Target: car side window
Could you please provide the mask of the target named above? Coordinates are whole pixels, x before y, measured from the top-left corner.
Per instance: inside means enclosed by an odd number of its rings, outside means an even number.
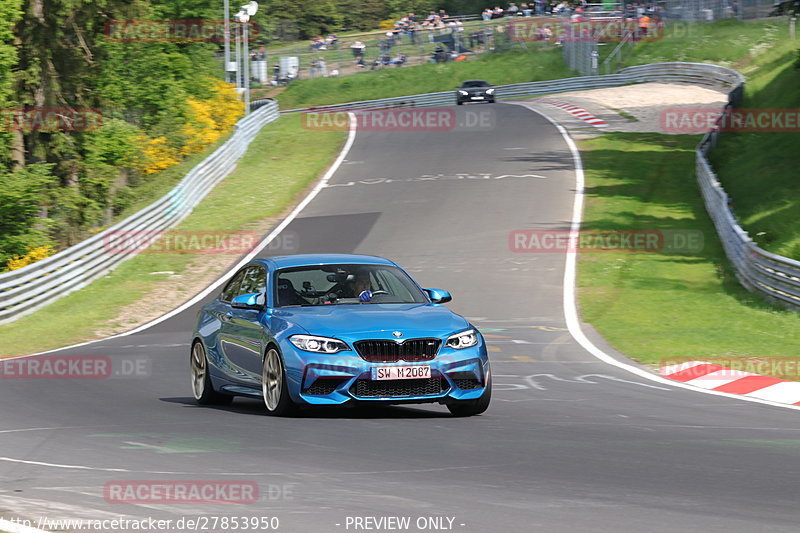
[[[239,290],[243,279],[245,274],[248,269],[243,269],[238,272],[234,276],[228,283],[222,292],[220,296],[220,300],[224,302],[230,302],[233,298],[239,294]]]
[[[246,270],[239,289],[237,295],[256,293],[263,294],[266,292],[266,274],[265,269],[259,266],[251,266]]]

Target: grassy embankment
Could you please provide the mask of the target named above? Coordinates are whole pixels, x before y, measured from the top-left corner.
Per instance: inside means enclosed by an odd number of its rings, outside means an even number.
[[[603,253],[581,255],[579,266],[580,305],[583,319],[591,324],[622,353],[646,363],[680,359],[702,359],[797,380],[799,372],[784,359],[800,357],[800,314],[770,304],[740,287],[729,265],[705,209],[694,175],[694,148],[700,136],[648,134],[607,134],[581,144],[587,176],[586,228],[608,230],[666,229],[702,231],[706,242],[702,252],[693,254]],[[773,251],[800,258],[800,203],[798,199],[796,133],[764,133],[727,134],[710,156],[746,229],[762,244]],[[643,44],[627,62],[631,64],[670,60],[706,61],[729,65],[748,75],[745,107],[797,107],[799,75],[793,64],[799,45],[786,39],[785,24],[773,21],[750,23],[726,22],[701,27],[702,35],[695,40]]]

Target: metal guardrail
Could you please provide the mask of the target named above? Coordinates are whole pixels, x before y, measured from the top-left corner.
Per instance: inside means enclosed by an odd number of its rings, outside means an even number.
[[[496,86],[496,99],[507,99],[551,94],[571,91],[618,86],[636,83],[654,82],[699,84],[707,86],[728,88],[736,85],[741,77],[736,71],[715,65],[692,63],[660,63],[628,67],[615,74],[588,76]],[[281,113],[346,111],[362,109],[373,109],[399,107],[422,107],[448,105],[455,103],[455,90],[413,95],[306,108],[301,108],[281,111]]]
[[[112,227],[74,246],[36,263],[14,271],[0,274],[0,324],[12,321],[86,285],[134,255],[139,250],[129,250],[127,254],[108,250],[104,243],[108,236],[120,232],[158,232],[174,226],[190,213],[208,192],[231,171],[261,127],[279,117],[276,101],[267,99],[252,102],[251,108],[256,110],[238,123],[232,137],[196,167],[166,196]],[[780,302],[800,309],[800,262],[770,253],[756,246],[738,223],[729,205],[729,199],[717,180],[706,156],[708,149],[715,143],[719,133],[718,128],[704,137],[697,149],[697,175],[707,208],[741,283],[750,290],[757,290]],[[615,74],[581,77],[497,86],[496,97],[507,99],[648,82],[700,84],[729,90],[729,108],[742,98],[744,78],[734,70],[714,65],[689,63],[661,63],[628,67]],[[358,102],[313,108],[288,110],[283,113],[317,111],[342,111],[396,107],[418,107],[451,105],[455,102],[454,91],[439,92]]]
[[[719,183],[706,156],[708,149],[715,144],[719,134],[719,126],[704,137],[697,149],[697,176],[707,209],[740,282],[751,291],[759,291],[774,300],[800,310],[800,262],[768,252],[758,247],[738,223],[730,205],[729,198]],[[507,99],[649,82],[686,83],[728,90],[729,102],[725,110],[729,110],[741,100],[744,86],[744,77],[733,69],[709,64],[675,62],[626,67],[615,74],[581,77],[497,86],[496,98]],[[435,93],[422,94],[310,108],[287,110],[282,113],[303,112],[324,112],[401,107],[417,107],[451,105],[455,102],[454,90]]]
[[[144,232],[159,232],[175,226],[192,211],[211,189],[234,169],[238,160],[245,152],[249,144],[264,125],[277,119],[279,115],[276,102],[264,102],[257,110],[239,121],[236,125],[233,135],[221,146],[195,167],[165,196],[124,220],[80,243],[40,261],[17,270],[0,274],[0,324],[15,320],[48,304],[82,287],[113,269],[120,263],[138,253],[138,249],[110,250],[107,244],[110,237],[128,232],[140,235]]]
[[[796,310],[800,308],[800,261],[771,253],[757,246],[739,224],[731,207],[731,201],[718,180],[707,158],[708,151],[715,146],[719,137],[723,114],[717,122],[712,130],[705,134],[696,150],[696,173],[708,212],[713,221],[727,256],[733,265],[738,279],[748,290],[761,292],[771,299]],[[731,112],[740,102],[743,94],[744,80],[740,75],[740,81],[729,94],[729,101],[724,109],[724,113]]]

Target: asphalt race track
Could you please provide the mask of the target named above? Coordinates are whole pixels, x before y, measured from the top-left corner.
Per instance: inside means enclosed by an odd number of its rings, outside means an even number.
[[[240,398],[227,408],[195,406],[189,383],[189,336],[198,305],[140,333],[66,350],[58,354],[110,356],[117,368],[140,360],[149,375],[90,380],[2,379],[0,439],[0,517],[82,518],[278,517],[281,532],[364,531],[375,522],[355,522],[355,517],[412,517],[407,531],[432,530],[440,516],[444,527],[466,532],[796,532],[800,515],[800,422],[795,411],[694,392],[653,382],[596,360],[572,339],[565,324],[561,293],[565,256],[559,253],[512,253],[507,239],[514,229],[569,229],[575,185],[574,163],[564,140],[547,120],[522,106],[501,104],[453,108],[459,120],[479,111],[496,113],[492,131],[360,132],[345,161],[328,184],[287,229],[301,252],[351,252],[384,255],[402,264],[423,286],[447,288],[455,296],[449,307],[472,319],[489,337],[494,377],[494,402],[482,417],[452,418],[443,406],[317,409],[289,419],[266,417],[261,402]],[[111,504],[104,495],[105,484],[129,480],[222,480],[255,482],[259,489],[256,504]]]

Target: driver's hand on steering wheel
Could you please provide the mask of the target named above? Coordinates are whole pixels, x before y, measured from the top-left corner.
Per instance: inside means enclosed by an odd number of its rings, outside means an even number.
[[[364,290],[366,291],[362,291],[359,295],[359,300],[362,302],[368,302],[372,299],[373,293],[373,291],[369,290]]]

